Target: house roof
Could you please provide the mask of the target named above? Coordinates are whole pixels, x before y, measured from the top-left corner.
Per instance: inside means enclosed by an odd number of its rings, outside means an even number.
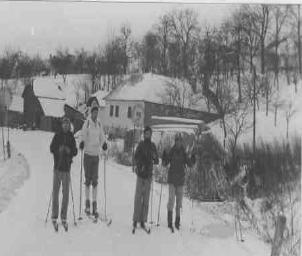
[[[60,117],[64,116],[65,113],[64,110],[65,101],[64,100],[56,99],[52,99],[40,97],[38,97],[38,99],[42,107],[43,111],[46,117],[47,116],[56,117]]]
[[[139,75],[135,75],[134,78],[131,77],[128,79],[120,86],[105,97],[105,100],[118,100],[139,101],[143,101],[161,104],[173,105],[168,103],[167,93],[171,85],[184,85],[191,90],[191,87],[188,83],[175,78],[172,78],[160,75],[149,73]],[[190,105],[190,102],[185,102],[185,105]],[[203,109],[199,105],[199,110]],[[202,105],[207,106],[203,102]]]
[[[105,101],[105,97],[111,92],[104,90],[100,90],[91,95],[91,98],[95,97],[96,98],[98,102],[100,107],[105,107],[106,103]]]
[[[33,86],[34,94],[38,97],[46,97],[50,98],[57,99],[65,100],[65,96],[64,89],[61,84],[60,80],[53,77],[37,77],[34,79]]]

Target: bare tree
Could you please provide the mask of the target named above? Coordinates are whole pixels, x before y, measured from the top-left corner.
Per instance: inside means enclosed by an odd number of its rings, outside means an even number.
[[[181,52],[182,66],[183,75],[186,79],[189,76],[188,71],[189,50],[192,45],[193,38],[195,37],[199,29],[198,24],[197,14],[194,10],[190,9],[182,9],[180,10],[174,10],[168,14],[169,20],[169,24],[171,28],[170,32],[173,38],[177,41]]]
[[[184,108],[191,108],[195,106],[201,98],[201,95],[193,93],[192,89],[190,85],[185,79],[181,80],[177,79],[173,79],[173,80],[167,82],[165,93],[166,94],[162,95],[161,94],[162,102],[169,105],[177,106],[178,107],[180,112],[183,112]]]
[[[170,29],[169,22],[169,18],[167,14],[166,14],[160,17],[160,19],[159,24],[155,25],[155,30],[158,37],[159,47],[160,45],[161,72],[165,75],[167,75],[168,63],[167,54],[169,43],[169,37]]]
[[[279,66],[280,62],[279,58],[279,47],[282,42],[286,41],[286,35],[282,36],[282,29],[286,23],[289,11],[289,6],[286,6],[276,5],[272,7],[272,13],[274,20],[274,27],[273,31],[274,39],[272,43],[266,47],[268,51],[271,47],[274,47],[274,55],[273,62],[274,76],[275,74],[274,81],[274,85],[277,86],[277,87],[279,91],[279,71],[280,67]]]
[[[126,23],[124,23],[121,27],[120,31],[121,33],[121,41],[123,52],[122,64],[123,68],[123,73],[126,75],[129,62],[129,50],[131,42],[130,39],[131,33],[131,29],[130,24]]]
[[[50,63],[52,67],[54,70],[55,74],[59,74],[63,76],[62,77],[65,84],[66,81],[66,79],[68,72],[69,74],[72,68],[73,56],[73,55],[70,54],[68,48],[64,49],[66,50],[57,49],[56,52],[57,53],[53,56],[50,56]]]
[[[284,104],[284,108],[283,110],[285,115],[286,121],[286,137],[288,140],[289,134],[289,128],[290,122],[292,118],[297,112],[297,110],[292,99],[288,99],[286,103]]]
[[[240,104],[238,102],[232,112],[228,115],[228,122],[227,120],[226,125],[229,135],[230,135],[229,140],[229,146],[233,156],[234,156],[237,148],[237,145],[239,137],[245,132],[252,127],[252,125],[249,121],[248,114],[249,116],[249,109],[248,104]]]
[[[281,97],[279,91],[278,91],[274,92],[274,93],[272,97],[272,105],[274,113],[274,125],[276,128],[277,124],[277,121],[278,109],[283,107],[282,106],[284,105],[284,101]]]

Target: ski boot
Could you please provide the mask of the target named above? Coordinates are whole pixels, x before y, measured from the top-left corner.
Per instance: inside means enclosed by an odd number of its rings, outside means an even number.
[[[54,228],[57,233],[58,231],[58,224],[57,219],[52,219],[52,223]]]
[[[180,228],[180,217],[178,216],[176,216],[175,223],[175,227],[178,231]]]
[[[90,200],[86,200],[85,205],[85,211],[86,215],[90,215]]]
[[[172,223],[173,216],[173,212],[172,211],[168,211],[168,228],[172,231],[170,232],[174,233],[174,229]]]
[[[97,203],[95,200],[92,204],[93,210],[92,215],[96,218],[94,219],[98,219],[99,215],[99,213],[97,211]]]
[[[68,224],[66,220],[62,220],[62,225],[65,231],[67,232],[68,230]]]

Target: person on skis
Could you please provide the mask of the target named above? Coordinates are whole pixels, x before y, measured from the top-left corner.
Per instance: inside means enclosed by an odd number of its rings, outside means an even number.
[[[159,163],[158,155],[157,150],[155,144],[151,140],[152,134],[152,130],[148,125],[144,130],[144,140],[139,143],[136,149],[134,157],[135,171],[137,176],[134,205],[133,224],[134,230],[137,226],[138,221],[142,228],[146,228],[145,223],[147,222],[149,203],[150,191],[152,179],[153,169],[153,165]]]
[[[59,191],[62,182],[62,193],[63,195],[61,207],[61,220],[63,225],[66,230],[67,228],[67,213],[69,198],[70,171],[73,156],[77,156],[77,149],[75,140],[74,136],[70,130],[71,128],[70,120],[66,117],[63,117],[60,131],[54,135],[50,145],[50,150],[53,155],[54,159],[53,181],[52,202],[52,222],[57,230],[57,222],[59,210]]]
[[[173,218],[173,210],[175,202],[176,197],[176,211],[175,226],[178,230],[180,227],[180,210],[182,206],[183,194],[185,178],[185,171],[186,165],[190,167],[194,165],[196,160],[193,153],[190,158],[184,148],[182,139],[181,134],[176,134],[175,139],[175,143],[168,153],[165,149],[163,153],[162,162],[163,166],[167,166],[170,164],[168,172],[169,195],[167,207],[168,213],[167,220],[168,218],[168,227],[173,230],[172,220]]]
[[[107,144],[105,138],[103,127],[101,123],[98,119],[98,107],[94,105],[91,109],[91,115],[86,120],[83,125],[81,134],[82,136],[81,141],[79,146],[81,150],[84,150],[84,161],[85,183],[85,212],[87,215],[91,215],[90,190],[92,185],[92,213],[96,219],[98,217],[97,204],[97,190],[98,180],[99,158],[100,147],[105,151],[107,150]]]

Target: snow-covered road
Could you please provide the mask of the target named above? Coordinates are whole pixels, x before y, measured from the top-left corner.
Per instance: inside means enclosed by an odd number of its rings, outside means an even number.
[[[133,236],[131,232],[131,223],[135,183],[135,177],[130,168],[118,165],[109,160],[107,166],[107,185],[108,211],[113,219],[112,225],[108,227],[101,223],[95,224],[85,218],[77,227],[72,225],[72,203],[70,199],[69,212],[69,233],[64,233],[62,228],[58,234],[54,232],[50,223],[45,225],[44,221],[46,214],[51,191],[52,177],[52,157],[48,150],[52,134],[38,131],[12,131],[12,145],[25,156],[30,166],[30,177],[12,200],[6,210],[0,214],[0,255],[31,255],[86,255],[150,255],[154,256],[167,255],[194,255],[203,256],[218,255],[262,256],[271,254],[268,246],[251,234],[245,234],[246,242],[242,243],[236,241],[232,225],[228,225],[203,210],[202,206],[194,209],[193,214],[189,200],[184,200],[182,215],[182,224],[183,230],[172,235],[166,227],[166,215],[167,187],[163,188],[164,194],[162,200],[160,227],[154,227],[150,236],[139,230]],[[78,218],[79,206],[80,154],[75,158],[72,168],[72,183],[75,200],[76,214]],[[153,214],[153,219],[157,219],[160,185],[155,183]],[[103,197],[103,164],[101,160],[100,169],[99,209],[102,213]],[[190,232],[192,217],[195,229],[194,233]]]

